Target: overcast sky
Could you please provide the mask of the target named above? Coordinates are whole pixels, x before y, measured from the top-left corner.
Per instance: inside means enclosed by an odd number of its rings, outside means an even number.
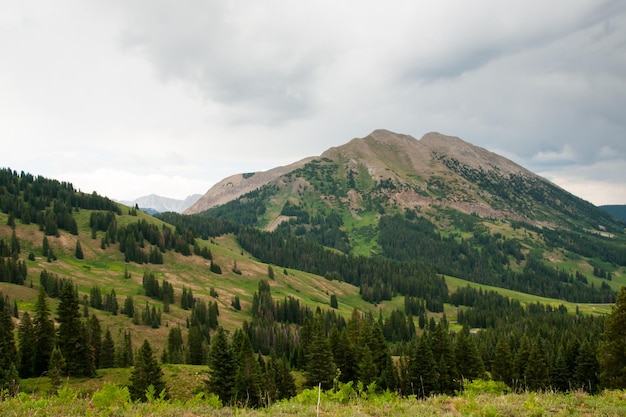
[[[594,204],[626,204],[626,1],[505,1],[244,1],[0,1],[0,166],[72,182],[76,188],[127,201],[153,193],[176,199],[204,192],[220,179],[236,173],[264,170],[312,156],[380,128],[419,137],[431,130],[455,136],[509,158]]]

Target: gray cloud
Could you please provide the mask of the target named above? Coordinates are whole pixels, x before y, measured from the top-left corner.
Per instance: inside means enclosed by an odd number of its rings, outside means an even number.
[[[626,6],[620,1],[573,2],[565,0],[513,2],[452,0],[438,3],[403,1],[294,2],[289,0],[251,1],[136,1],[15,4],[0,16],[0,47],[4,54],[0,74],[1,136],[39,148],[27,157],[18,152],[3,156],[5,164],[50,176],[61,174],[119,198],[134,199],[142,181],[149,192],[179,197],[200,191],[233,172],[267,169],[321,152],[380,127],[419,137],[430,130],[455,135],[508,157],[599,204],[615,196],[624,183],[620,169],[626,159],[626,76]],[[134,178],[132,189],[122,178]]]

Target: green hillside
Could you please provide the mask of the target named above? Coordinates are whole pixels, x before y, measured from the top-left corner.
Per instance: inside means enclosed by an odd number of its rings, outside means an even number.
[[[373,185],[364,180],[330,183],[337,171],[327,159],[318,184],[289,186],[271,185],[208,212],[191,216],[166,213],[155,217],[94,194],[84,195],[65,183],[4,169],[0,178],[0,287],[4,317],[5,345],[15,344],[15,353],[4,357],[5,370],[14,366],[31,393],[52,388],[28,362],[27,316],[37,317],[40,289],[46,289],[50,315],[60,332],[68,319],[62,307],[75,302],[77,344],[67,346],[57,339],[67,359],[120,370],[97,369],[95,375],[109,375],[95,383],[90,372],[75,364],[63,371],[76,378],[87,378],[84,387],[89,393],[115,378],[126,378],[138,348],[145,339],[169,375],[201,373],[200,380],[187,382],[190,389],[171,389],[171,395],[184,400],[203,390],[218,392],[216,373],[229,359],[215,360],[211,349],[220,339],[220,327],[228,331],[224,352],[231,352],[240,372],[250,373],[233,379],[233,394],[218,394],[224,403],[236,401],[242,390],[258,392],[248,404],[261,406],[322,382],[323,389],[331,389],[338,382],[371,385],[407,396],[425,371],[434,375],[422,388],[420,396],[458,391],[459,378],[474,379],[493,378],[516,390],[552,389],[565,392],[574,385],[595,393],[601,386],[598,362],[583,371],[577,364],[589,356],[597,362],[605,316],[626,279],[623,231],[590,232],[581,227],[549,228],[510,219],[490,219],[439,206],[406,208],[385,199],[392,182],[375,185],[365,209],[357,209],[341,196],[349,196],[358,181],[365,188]],[[546,375],[532,375],[525,358],[532,346],[541,346],[534,359],[545,362]],[[506,343],[509,359],[500,357],[496,345]],[[112,356],[104,355],[109,330]],[[497,373],[503,359],[510,374]],[[555,363],[564,363],[557,379]],[[422,362],[424,355],[433,357],[432,363]],[[271,391],[272,384],[289,388]],[[78,346],[94,354],[77,353]],[[263,385],[263,378],[271,378],[271,385]],[[7,373],[2,384],[12,381]]]

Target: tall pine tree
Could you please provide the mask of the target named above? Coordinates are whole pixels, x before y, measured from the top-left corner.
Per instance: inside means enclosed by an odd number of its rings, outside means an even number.
[[[167,390],[162,370],[155,357],[148,341],[145,340],[137,353],[134,367],[131,373],[129,388],[130,393],[133,400],[147,401],[146,393],[151,385],[154,389],[154,392],[158,395]]]
[[[90,377],[95,376],[95,366],[93,353],[88,343],[86,327],[81,321],[80,308],[77,294],[72,283],[68,281],[62,288],[60,296],[60,302],[57,310],[59,326],[58,331],[58,344],[62,354],[66,361],[67,373],[72,376],[86,376]]]
[[[324,325],[324,319],[320,311],[318,310],[313,324],[310,343],[306,348],[306,364],[305,369],[306,385],[312,387],[321,384],[323,389],[331,389],[335,375],[335,366],[329,341],[327,337]]]
[[[610,314],[605,318],[605,329],[603,337],[603,342],[600,346],[599,351],[599,359],[601,372],[600,377],[603,386],[607,388],[622,389],[626,388],[626,339],[623,334],[626,328],[626,287],[622,287]]]
[[[210,378],[207,384],[209,391],[216,394],[224,404],[230,403],[232,398],[235,380],[236,365],[233,351],[229,341],[225,330],[220,326],[217,330],[212,339],[208,356],[209,373]]]
[[[37,300],[35,307],[35,315],[33,319],[33,328],[35,336],[35,340],[33,364],[34,368],[33,370],[34,376],[41,376],[48,371],[50,358],[55,345],[55,329],[53,321],[50,318],[50,313],[47,301],[47,296],[44,288],[40,287]]]

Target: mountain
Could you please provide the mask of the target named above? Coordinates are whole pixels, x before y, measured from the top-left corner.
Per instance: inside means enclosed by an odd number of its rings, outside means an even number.
[[[271,189],[272,199],[264,203],[264,213],[250,224],[271,229],[288,218],[280,214],[286,202],[300,204],[308,199],[321,200],[327,208],[349,214],[352,218],[350,222],[359,225],[363,215],[408,209],[423,210],[428,217],[437,210],[450,209],[487,219],[523,221],[538,227],[584,228],[601,232],[605,230],[622,231],[624,226],[604,211],[569,193],[547,180],[503,157],[457,138],[436,133],[428,133],[419,140],[409,136],[378,129],[366,137],[354,139],[344,145],[329,149],[318,157],[304,159],[291,165],[260,173],[238,174],[225,179],[213,187],[184,213],[189,214],[197,213],[237,200],[244,202],[251,199],[242,197],[248,193]]]
[[[0,334],[4,344],[18,343],[20,353],[28,350],[26,311],[34,318],[38,294],[48,293],[50,318],[60,324],[70,312],[85,331],[74,332],[84,343],[64,344],[63,358],[73,361],[72,373],[98,356],[83,353],[97,351],[96,329],[109,330],[107,366],[129,367],[131,354],[145,338],[171,373],[189,382],[173,386],[172,398],[187,398],[207,388],[199,374],[205,373],[211,343],[219,339],[219,325],[230,331],[233,349],[258,364],[257,352],[268,361],[266,369],[294,368],[301,372],[297,388],[316,387],[322,377],[331,388],[335,377],[343,383],[376,382],[377,388],[409,393],[420,376],[410,363],[418,357],[438,357],[449,372],[428,372],[437,376],[432,392],[454,394],[460,379],[469,376],[466,357],[444,356],[443,351],[467,352],[471,344],[485,363],[476,367],[494,374],[496,344],[505,339],[511,358],[524,354],[524,343],[544,347],[547,376],[564,371],[560,382],[541,380],[534,387],[554,386],[557,391],[580,385],[596,392],[596,373],[575,381],[578,358],[562,366],[560,346],[588,349],[591,357],[604,331],[604,318],[626,281],[626,244],[625,223],[505,158],[456,138],[431,132],[419,140],[382,129],[311,158],[266,172],[236,175],[210,190],[204,203],[212,207],[192,216],[169,212],[152,216],[99,195],[77,192],[71,184],[0,168],[0,309],[3,313]],[[43,374],[14,357],[3,357],[3,369],[17,368],[24,379]],[[326,374],[309,378],[318,369]],[[45,367],[51,355],[42,355]],[[198,368],[174,365],[183,362]]]
[[[598,207],[606,211],[614,216],[623,220],[626,221],[626,205],[603,205]]]
[[[282,167],[278,167],[264,172],[245,173],[235,174],[220,181],[212,187],[193,204],[183,211],[184,214],[196,214],[211,208],[228,202],[250,192],[260,188],[288,173],[303,167],[306,163],[310,162],[313,158],[306,158],[297,162]]]
[[[166,212],[173,212],[182,213],[197,202],[203,195],[198,194],[190,195],[183,200],[168,198],[153,194],[137,198],[131,201],[121,201],[121,203],[132,207],[138,206],[142,210],[146,211],[151,214]]]

